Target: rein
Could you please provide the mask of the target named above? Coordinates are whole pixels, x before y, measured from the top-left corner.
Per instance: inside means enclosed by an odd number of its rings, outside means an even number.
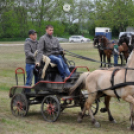
[[[105,64],[110,65],[122,66],[122,64],[118,64],[108,63],[103,62],[90,58],[79,55],[74,53],[67,50],[63,50],[69,54],[66,55],[73,57],[85,60],[93,62]]]

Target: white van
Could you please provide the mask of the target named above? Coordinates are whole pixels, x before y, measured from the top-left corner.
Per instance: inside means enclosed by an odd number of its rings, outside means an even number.
[[[120,38],[123,34],[127,34],[127,37],[131,37],[129,36],[134,35],[134,32],[120,32],[119,36],[119,40]]]

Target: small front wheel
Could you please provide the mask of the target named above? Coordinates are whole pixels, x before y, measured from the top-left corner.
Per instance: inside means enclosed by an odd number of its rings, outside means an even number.
[[[60,114],[60,103],[56,96],[46,96],[42,102],[41,108],[41,112],[43,116],[45,121],[51,122],[55,122],[58,118]]]
[[[23,117],[26,116],[27,112],[28,114],[28,108],[29,110],[28,106],[29,108],[28,103],[26,96],[22,94],[17,94],[15,95],[14,95],[11,101],[11,110],[13,115],[15,116],[19,116]]]

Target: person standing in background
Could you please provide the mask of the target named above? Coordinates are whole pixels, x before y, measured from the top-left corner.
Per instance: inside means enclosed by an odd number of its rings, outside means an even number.
[[[114,40],[112,43],[114,46],[114,61],[115,67],[118,63],[118,57],[120,54],[119,50],[118,49],[118,45],[114,43],[116,42]]]

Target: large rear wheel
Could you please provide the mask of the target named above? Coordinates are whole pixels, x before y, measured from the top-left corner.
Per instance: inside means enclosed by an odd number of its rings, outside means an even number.
[[[55,122],[58,118],[60,114],[60,103],[56,96],[46,96],[42,102],[41,108],[41,112],[45,121],[51,122]]]

